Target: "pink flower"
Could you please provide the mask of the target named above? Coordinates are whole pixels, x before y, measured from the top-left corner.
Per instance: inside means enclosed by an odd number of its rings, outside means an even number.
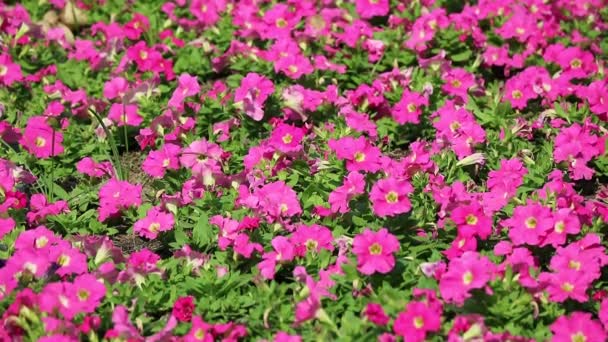
[[[295,248],[288,238],[281,236],[277,236],[272,239],[271,243],[273,247],[273,251],[264,253],[262,260],[257,266],[262,276],[267,279],[273,279],[275,274],[277,263],[290,261],[294,259],[295,255]]]
[[[115,103],[112,104],[108,113],[108,118],[115,122],[119,127],[127,125],[137,127],[143,122],[143,119],[138,112],[138,108],[136,104],[131,104]]]
[[[380,304],[372,303],[368,303],[364,312],[365,317],[370,321],[376,325],[383,326],[387,324],[390,320],[389,315],[388,317]]]
[[[21,81],[23,77],[21,70],[20,64],[13,63],[11,56],[7,54],[0,54],[0,84],[7,86],[11,86],[13,83]]]
[[[137,221],[134,225],[134,231],[143,237],[150,239],[155,239],[158,235],[159,232],[168,231],[172,229],[175,223],[174,219],[173,214],[164,212],[158,207],[152,207],[147,213],[146,217]]]
[[[301,141],[302,141],[304,134],[304,129],[283,123],[279,123],[273,130],[269,140],[269,144],[273,147],[282,152],[285,153],[297,152],[302,149]]]
[[[42,194],[33,194],[30,200],[30,206],[31,210],[25,215],[29,223],[38,223],[44,220],[48,216],[52,216],[61,214],[69,211],[68,206],[66,201],[60,200],[54,203],[47,203],[46,197]]]
[[[332,139],[328,141],[328,145],[336,154],[339,159],[346,159],[346,167],[348,171],[362,171],[375,172],[380,169],[380,161],[381,153],[379,149],[371,144],[365,137],[354,138],[349,136],[336,140]]]
[[[128,91],[129,85],[128,81],[122,77],[115,77],[105,83],[104,86],[103,93],[104,97],[110,100],[117,98],[119,99],[123,99]]]
[[[179,159],[182,166],[192,169],[193,176],[194,175],[206,177],[221,172],[221,164],[220,164],[224,151],[220,146],[214,143],[210,142],[203,138],[204,139],[197,140],[191,143],[188,147],[184,149]]]
[[[133,18],[127,23],[125,25],[123,29],[125,34],[127,38],[133,40],[137,40],[140,38],[141,34],[149,30],[150,24],[148,18],[144,15],[140,13],[133,13]]]
[[[357,256],[358,270],[365,275],[370,275],[376,272],[385,274],[391,271],[395,264],[395,259],[393,253],[399,250],[400,246],[399,242],[395,236],[389,233],[385,227],[375,233],[369,229],[365,229],[364,232],[354,237],[352,251]]]
[[[468,292],[472,289],[482,289],[493,276],[495,265],[487,258],[474,251],[467,251],[459,257],[450,260],[447,271],[442,276],[439,282],[439,288],[442,298],[448,302],[462,305],[466,299],[472,295]]]
[[[389,10],[389,0],[356,0],[356,10],[360,17],[364,19],[369,19],[375,16],[384,16],[388,14]]]
[[[405,311],[399,314],[395,321],[393,329],[396,335],[402,336],[409,342],[425,341],[428,332],[434,332],[439,331],[441,324],[441,312],[437,312],[423,302],[411,301],[413,302],[408,303]]]
[[[607,337],[600,323],[593,319],[592,318],[591,314],[582,312],[575,312],[567,316],[560,316],[550,327],[553,334],[551,341],[554,342],[568,342],[591,341],[605,341]]]
[[[253,194],[260,199],[258,204],[261,210],[272,219],[277,219],[281,217],[290,217],[302,213],[302,209],[299,202],[296,192],[282,181],[265,184],[262,188],[258,189]]]
[[[502,221],[503,226],[509,227],[509,237],[515,245],[529,244],[534,246],[539,245],[553,228],[554,224],[550,209],[540,204],[529,201],[525,206],[518,206],[514,209],[512,217]]]
[[[85,273],[88,269],[86,255],[81,252],[77,249],[73,247],[67,242],[61,240],[57,245],[52,247],[49,254],[49,259],[56,263],[59,266],[55,272],[59,275],[64,276],[70,274],[80,274]]]
[[[29,118],[22,137],[19,142],[26,150],[38,158],[46,159],[50,157],[59,155],[64,152],[64,148],[61,143],[63,142],[63,136],[61,132],[56,129],[53,129],[47,122],[47,118],[40,116],[35,116]]]
[[[76,168],[78,172],[86,175],[90,177],[99,178],[105,176],[114,176],[114,171],[111,162],[106,161],[97,163],[96,161],[89,157],[85,157],[76,164]]]
[[[459,235],[467,237],[478,236],[482,239],[486,239],[492,234],[492,219],[486,215],[480,205],[476,203],[473,203],[469,205],[460,205],[453,210],[451,214],[451,218],[457,226]]]
[[[137,207],[141,205],[141,199],[142,185],[133,185],[126,181],[120,181],[112,178],[101,187],[99,191],[100,204],[99,211],[99,220],[103,222],[110,217],[119,214],[121,210],[130,207]]]
[[[195,308],[194,299],[192,296],[187,296],[185,297],[181,297],[176,300],[173,307],[172,314],[178,321],[183,322],[190,322],[192,319],[192,315]]]
[[[100,304],[106,293],[106,289],[102,281],[99,280],[92,275],[88,274],[83,274],[75,277],[73,284],[73,294],[76,298],[81,311],[87,313],[93,313]]]
[[[189,96],[194,96],[200,92],[200,88],[195,75],[194,77],[184,73],[178,77],[178,88],[174,91],[172,96],[168,103],[170,107],[171,106],[175,108],[180,108],[183,104],[185,98]]]
[[[428,98],[418,93],[405,89],[402,96],[401,100],[394,106],[391,112],[392,117],[396,122],[400,124],[411,123],[418,124],[420,121],[420,116],[422,112],[421,106],[428,106]]]
[[[178,157],[180,153],[181,149],[178,145],[167,143],[159,150],[150,152],[142,164],[142,168],[146,174],[156,178],[163,178],[165,174],[166,170],[175,170],[179,169],[179,162]]]
[[[591,179],[595,171],[586,165],[594,158],[604,154],[605,146],[605,139],[601,139],[592,133],[589,127],[580,125],[576,123],[569,127],[561,129],[559,134],[555,138],[555,147],[553,155],[556,162],[566,162],[572,178],[576,180],[583,179]]]
[[[334,240],[331,231],[327,228],[316,224],[311,226],[300,225],[292,235],[291,242],[295,245],[297,256],[305,256],[309,252],[317,253],[324,249],[330,251],[334,251],[333,240]]]
[[[579,271],[565,269],[555,273],[542,272],[538,277],[539,282],[547,286],[546,290],[551,301],[560,303],[565,301],[567,299],[572,299],[582,303],[587,302],[588,298],[586,293],[590,283],[587,279],[581,276]]]
[[[461,68],[454,68],[447,72],[443,77],[445,81],[444,85],[442,86],[442,90],[451,95],[458,96],[467,103],[468,98],[468,90],[476,85],[474,76],[472,74]]]
[[[239,87],[235,90],[234,99],[235,103],[243,102],[245,113],[256,121],[260,121],[263,116],[263,105],[266,100],[274,91],[274,85],[269,79],[256,73],[249,73],[242,79]]]
[[[0,240],[7,234],[11,232],[15,227],[16,226],[16,222],[11,218],[0,218]]]
[[[363,194],[365,190],[365,180],[363,175],[358,172],[350,172],[346,177],[342,186],[340,186],[333,190],[329,195],[328,201],[331,207],[331,211],[334,213],[346,213],[350,211],[349,204],[350,200],[357,195]]]
[[[575,235],[579,233],[581,229],[581,225],[578,216],[569,208],[562,208],[553,213],[553,229],[549,231],[541,246],[550,245],[557,247],[565,243],[568,235]]]
[[[391,177],[379,180],[373,185],[369,196],[372,203],[372,209],[374,214],[381,217],[392,216],[404,213],[409,212],[411,208],[411,203],[409,200],[408,195],[413,192],[413,188],[409,182],[405,180],[400,180],[394,177]]]

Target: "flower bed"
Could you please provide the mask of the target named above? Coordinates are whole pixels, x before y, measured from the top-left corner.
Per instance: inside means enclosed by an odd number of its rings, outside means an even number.
[[[368,341],[606,341],[608,334],[608,259],[605,236],[608,231],[608,158],[607,154],[608,82],[605,72],[608,49],[608,8],[601,0],[511,1],[390,1],[386,0],[312,1],[149,0],[25,0],[13,5],[0,4],[0,327],[0,341]]]

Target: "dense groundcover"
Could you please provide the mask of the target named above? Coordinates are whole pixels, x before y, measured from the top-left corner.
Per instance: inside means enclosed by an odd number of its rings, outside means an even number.
[[[605,152],[608,115],[608,8],[603,0],[450,1],[328,0],[259,1],[203,0],[26,0],[0,6],[0,341],[409,341],[605,341],[608,329],[608,242],[608,158]]]

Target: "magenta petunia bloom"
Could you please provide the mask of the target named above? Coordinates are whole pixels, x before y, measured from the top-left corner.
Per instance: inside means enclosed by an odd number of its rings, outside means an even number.
[[[394,253],[398,251],[400,247],[399,242],[395,236],[388,232],[387,228],[383,228],[377,232],[367,229],[362,233],[354,237],[352,251],[357,257],[358,269],[362,274],[370,275],[376,272],[385,274],[391,271],[395,264],[395,260]]]
[[[514,209],[512,217],[502,221],[503,225],[509,228],[509,237],[515,245],[520,245],[527,244],[535,246],[540,244],[554,227],[554,221],[549,208],[534,202],[530,201],[524,206],[518,206]]]
[[[289,217],[300,214],[302,211],[296,192],[282,181],[265,184],[262,188],[256,190],[254,194],[259,198],[259,208],[272,219],[277,219],[281,217]]]
[[[492,219],[484,213],[482,207],[477,203],[472,203],[468,205],[460,205],[453,210],[450,217],[453,220],[457,227],[459,235],[467,237],[478,236],[482,239],[486,239],[492,234]]]
[[[297,152],[301,150],[302,148],[301,142],[304,136],[304,129],[283,123],[279,123],[273,130],[269,139],[269,144],[281,152],[286,153]]]
[[[112,104],[108,113],[108,118],[115,122],[119,127],[124,126],[132,126],[137,127],[143,122],[143,118],[141,116],[138,111],[138,106],[135,104],[131,104],[115,103]]]
[[[112,178],[101,187],[99,191],[99,196],[100,206],[98,210],[99,212],[99,220],[102,222],[108,218],[119,214],[121,210],[130,207],[139,207],[142,202],[141,196],[142,190],[142,185],[133,185],[126,181],[122,181]]]
[[[155,178],[163,178],[167,170],[175,170],[179,169],[179,159],[178,159],[181,149],[178,145],[167,143],[161,147],[163,148],[156,151],[151,151],[141,166],[145,173]]]
[[[190,322],[192,319],[193,312],[195,308],[194,299],[192,296],[187,296],[185,297],[181,297],[176,300],[173,307],[172,314],[178,321],[183,322]]]
[[[381,217],[392,216],[404,213],[409,212],[411,208],[411,203],[408,196],[413,190],[413,188],[409,182],[405,180],[400,180],[393,177],[378,180],[372,187],[370,194],[370,200],[372,203],[372,209],[374,214]]]
[[[348,136],[335,140],[332,139],[328,141],[328,145],[336,154],[337,158],[346,160],[346,169],[351,172],[358,171],[377,172],[380,168],[381,151],[377,147],[372,145],[366,138],[362,136],[358,138]]]
[[[480,289],[486,286],[487,282],[494,276],[495,265],[486,257],[474,251],[467,251],[459,257],[451,259],[447,271],[441,277],[439,283],[439,288],[441,295],[445,301],[459,305],[462,305],[467,298],[471,297],[470,289]]]
[[[48,123],[46,118],[41,116],[34,116],[29,119],[26,126],[22,137],[19,142],[25,149],[36,157],[45,159],[50,157],[59,155],[64,152],[64,147],[62,146],[63,136],[60,131],[51,127]]]
[[[590,313],[576,311],[568,316],[560,316],[550,327],[553,336],[551,340],[553,342],[565,342],[606,341],[607,336],[600,323],[594,319]]]
[[[428,332],[435,332],[439,330],[441,326],[441,312],[438,312],[428,305],[427,303],[413,301],[408,303],[405,311],[400,313],[396,318],[393,329],[396,335],[402,336],[408,341],[417,342],[425,341]]]
[[[392,109],[391,114],[396,122],[400,124],[411,123],[418,124],[420,121],[420,116],[422,113],[422,106],[428,106],[428,98],[418,93],[405,89],[401,99]]]
[[[20,65],[13,62],[11,56],[8,54],[0,54],[0,84],[7,86],[11,86],[13,83],[18,82],[22,80],[23,76]]]
[[[274,83],[265,77],[255,73],[249,73],[241,81],[241,85],[235,90],[234,97],[234,102],[236,103],[243,102],[243,108],[246,114],[256,121],[260,121],[263,117],[263,105],[266,100],[274,91]]]
[[[128,90],[129,84],[125,78],[121,77],[116,77],[108,81],[104,85],[103,94],[106,99],[111,100],[115,98],[120,99],[124,98]]]
[[[173,214],[162,211],[159,207],[154,207],[147,211],[146,217],[135,222],[133,230],[139,235],[146,238],[150,239],[154,239],[158,236],[159,232],[168,231],[172,229],[175,223],[174,219]]]
[[[106,293],[106,288],[103,282],[90,274],[83,274],[75,277],[73,284],[73,294],[76,298],[81,311],[87,313],[93,313],[100,304]]]
[[[357,13],[361,18],[365,19],[369,19],[375,16],[386,16],[389,12],[389,0],[356,0],[355,5],[356,3],[356,9]]]

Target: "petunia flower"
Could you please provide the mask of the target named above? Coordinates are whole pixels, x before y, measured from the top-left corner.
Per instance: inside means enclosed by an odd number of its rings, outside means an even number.
[[[404,213],[409,212],[411,208],[411,203],[408,196],[414,189],[408,181],[398,179],[394,177],[390,177],[378,180],[372,187],[369,197],[372,204],[372,210],[374,214],[381,217],[392,216]]]
[[[388,232],[387,228],[383,228],[376,232],[366,228],[363,233],[356,235],[353,240],[353,246],[352,251],[357,256],[358,270],[365,275],[370,275],[377,272],[385,274],[390,272],[394,268],[395,262],[394,253],[398,251],[400,247],[399,242],[395,236]]]

